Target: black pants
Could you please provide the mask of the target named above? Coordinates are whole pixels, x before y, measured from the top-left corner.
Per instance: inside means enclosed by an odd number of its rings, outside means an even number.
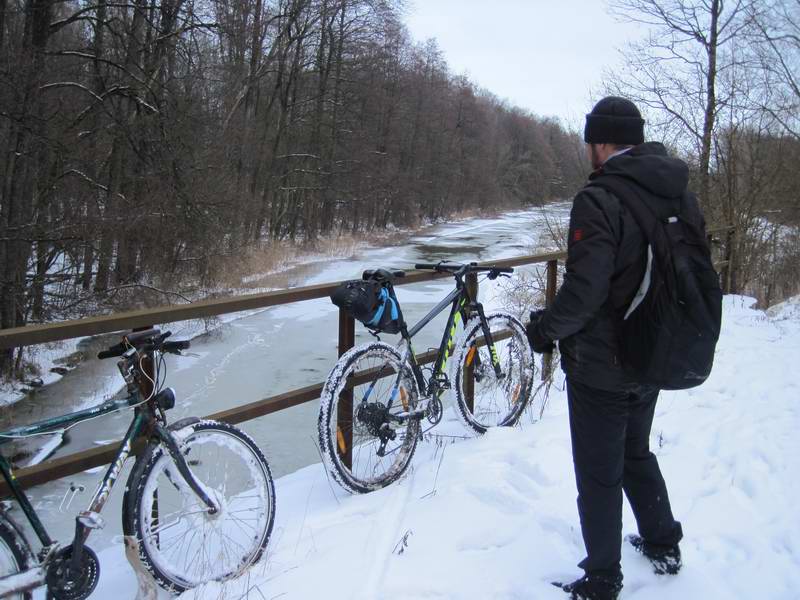
[[[681,526],[672,515],[666,487],[655,456],[649,449],[649,437],[659,389],[646,387],[640,388],[635,392],[598,390],[568,379],[567,386],[573,456],[578,494],[577,502],[587,557],[578,565],[588,573],[615,575],[620,573],[622,514],[622,496],[623,490],[633,510],[640,535],[652,544],[674,545],[682,538]]]

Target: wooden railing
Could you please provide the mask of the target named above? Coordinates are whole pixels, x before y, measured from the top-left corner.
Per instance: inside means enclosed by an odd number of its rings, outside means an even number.
[[[340,282],[328,283],[264,293],[200,301],[182,305],[145,309],[70,321],[0,330],[0,349],[17,347],[151,326],[163,323],[202,318],[305,301],[329,296]],[[37,485],[110,463],[113,460],[119,441],[47,461],[37,465],[21,469],[14,474],[23,487]],[[208,415],[207,418],[236,424],[318,399],[324,382],[320,382]],[[555,297],[557,284],[557,262],[566,258],[565,251],[545,254],[527,255],[487,262],[480,264],[510,267],[546,263],[546,304],[551,304]],[[340,310],[339,321],[339,355],[353,346],[355,337],[355,322],[349,315]],[[410,271],[405,278],[395,281],[400,286],[446,278],[452,275],[423,271]],[[435,357],[435,350],[418,357],[421,362],[432,362]],[[709,235],[726,234],[733,229],[726,227],[709,231]],[[0,499],[7,495],[6,482],[0,482]],[[727,259],[718,263],[718,267],[727,266]]]
[[[163,323],[202,318],[311,300],[329,296],[340,283],[331,283],[229,298],[208,300],[182,305],[140,310],[71,321],[0,330],[0,349],[57,341],[73,338],[151,326]],[[16,471],[16,477],[23,487],[37,485],[110,463],[118,446],[116,442],[50,460]],[[205,417],[235,424],[318,399],[324,382],[319,382],[304,387],[211,414]],[[558,252],[547,254],[522,256],[483,263],[506,267],[513,267],[547,262],[548,282],[554,289],[548,289],[547,298],[554,297],[557,261],[565,259],[567,253]],[[355,338],[355,321],[341,310],[339,320],[339,355],[353,346]],[[425,271],[409,271],[406,277],[396,281],[395,285],[400,286],[446,278],[452,275]],[[430,352],[418,357],[422,363],[433,362],[436,352]],[[5,482],[0,482],[0,499],[7,494]]]

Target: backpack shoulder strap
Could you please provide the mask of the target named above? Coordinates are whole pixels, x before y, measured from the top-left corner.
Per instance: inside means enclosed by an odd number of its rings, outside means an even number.
[[[649,243],[654,244],[655,227],[659,224],[659,219],[649,205],[641,196],[635,183],[629,181],[622,177],[611,175],[603,175],[591,181],[588,185],[604,189],[612,193],[625,207],[634,219]]]
[[[637,183],[620,176],[605,175],[593,180],[590,184],[610,191],[630,213],[641,230],[648,244],[648,266],[652,258],[659,267],[668,290],[675,290],[675,276],[672,249],[666,225],[677,221],[679,217],[675,214],[665,218],[660,217],[639,191]]]

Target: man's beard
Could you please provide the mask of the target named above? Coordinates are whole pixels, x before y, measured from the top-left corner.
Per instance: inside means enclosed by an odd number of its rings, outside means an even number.
[[[595,170],[600,169],[603,163],[600,160],[596,145],[591,143],[590,148],[590,152],[592,169]]]

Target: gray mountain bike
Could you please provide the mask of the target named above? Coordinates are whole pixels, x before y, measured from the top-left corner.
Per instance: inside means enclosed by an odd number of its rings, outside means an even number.
[[[431,428],[439,423],[443,414],[442,395],[449,390],[453,393],[458,414],[467,427],[480,434],[492,427],[516,425],[532,396],[535,365],[523,324],[511,314],[500,311],[487,314],[465,281],[466,275],[482,273],[491,279],[514,272],[512,268],[441,262],[416,264],[415,268],[451,274],[455,280],[455,288],[410,329],[406,325],[392,285],[395,278],[405,277],[404,271],[383,269],[365,271],[362,280],[379,284],[396,317],[391,321],[391,330],[398,331],[402,339],[398,347],[377,341],[355,347],[342,355],[330,373],[322,390],[318,427],[320,445],[327,469],[338,483],[351,492],[364,493],[387,486],[402,476],[410,462],[425,423]],[[449,307],[450,312],[432,370],[427,378],[412,346],[412,338],[436,316]],[[463,320],[464,328],[460,338],[456,340],[458,326]]]

